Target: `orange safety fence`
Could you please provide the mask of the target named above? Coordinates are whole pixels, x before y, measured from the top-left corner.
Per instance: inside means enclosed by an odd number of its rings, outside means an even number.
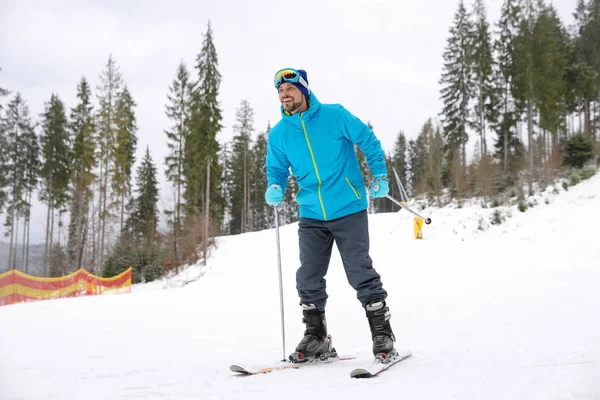
[[[16,270],[9,271],[0,275],[0,306],[15,303],[81,296],[120,293],[131,293],[132,268],[130,268],[115,277],[106,278],[96,276],[84,270],[80,269],[69,275],[53,278],[44,278],[32,276]]]

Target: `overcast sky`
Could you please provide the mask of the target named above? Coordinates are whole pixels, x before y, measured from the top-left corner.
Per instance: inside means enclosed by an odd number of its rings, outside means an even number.
[[[310,87],[322,103],[340,103],[365,122],[370,121],[386,152],[391,152],[397,135],[400,130],[413,139],[428,118],[437,116],[441,109],[438,81],[442,70],[442,54],[458,3],[454,0],[306,0],[300,1],[244,0],[173,0],[169,1],[81,0],[0,0],[0,86],[23,95],[36,119],[53,93],[57,93],[68,108],[75,107],[76,85],[83,76],[91,83],[95,100],[98,77],[112,54],[136,102],[139,131],[138,157],[142,155],[148,145],[164,182],[163,167],[166,151],[164,130],[170,125],[165,113],[166,97],[180,61],[184,61],[192,74],[195,57],[200,52],[207,23],[211,21],[222,80],[219,99],[222,107],[224,128],[217,138],[223,144],[232,138],[236,110],[243,99],[248,100],[255,111],[254,126],[257,133],[280,120],[278,97],[272,83],[274,73],[283,66],[307,69]],[[564,24],[570,25],[576,0],[553,0]],[[502,0],[487,1],[489,23],[498,21]],[[171,198],[166,189],[162,196]]]

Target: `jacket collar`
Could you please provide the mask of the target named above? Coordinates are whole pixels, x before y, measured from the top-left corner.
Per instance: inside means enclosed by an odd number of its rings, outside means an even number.
[[[285,111],[281,105],[280,107],[282,118],[285,122],[296,124],[300,124],[301,122],[300,118],[305,121],[311,119],[315,114],[319,108],[321,103],[318,100],[312,90],[308,99],[309,109],[301,113],[291,114]]]

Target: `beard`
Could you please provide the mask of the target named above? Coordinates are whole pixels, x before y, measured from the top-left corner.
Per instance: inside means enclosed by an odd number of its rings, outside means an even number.
[[[294,98],[293,101],[290,103],[283,103],[283,107],[285,111],[292,113],[293,113],[302,105],[302,101],[296,101]]]

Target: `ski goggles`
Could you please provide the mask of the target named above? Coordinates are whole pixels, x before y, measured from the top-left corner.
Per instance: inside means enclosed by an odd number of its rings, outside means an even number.
[[[301,75],[297,70],[290,68],[286,68],[279,71],[275,74],[274,83],[275,88],[279,88],[279,87],[283,82],[294,83],[299,83],[304,86],[309,91],[308,83]]]

